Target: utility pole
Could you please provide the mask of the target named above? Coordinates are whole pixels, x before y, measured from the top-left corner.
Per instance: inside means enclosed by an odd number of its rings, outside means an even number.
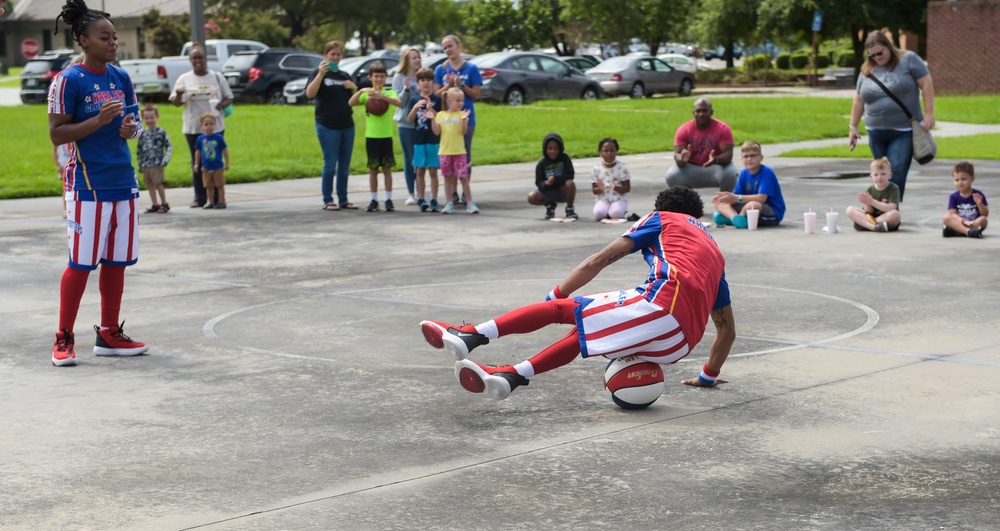
[[[204,0],[190,0],[190,11],[191,41],[204,44],[205,40],[205,27]]]

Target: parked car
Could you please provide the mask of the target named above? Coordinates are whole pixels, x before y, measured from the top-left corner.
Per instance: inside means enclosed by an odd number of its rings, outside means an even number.
[[[557,59],[544,54],[528,52],[497,52],[477,56],[470,61],[480,69],[483,82],[480,94],[482,100],[518,105],[531,101],[546,99],[573,98],[598,99],[604,96],[600,84],[591,79],[580,71]]]
[[[393,72],[398,64],[398,60],[386,57],[363,56],[344,59],[339,63],[339,69],[350,76],[359,88],[372,87],[369,76],[370,66],[376,62],[382,62],[388,70],[386,85],[390,84]],[[310,80],[308,76],[311,71],[304,77],[291,80],[285,84],[283,92],[283,102],[289,104],[304,104],[312,102],[305,95],[305,89]]]
[[[725,47],[721,45],[714,47],[710,47],[705,50],[702,57],[707,60],[714,59],[725,59]],[[736,43],[733,48],[733,55],[734,59],[740,59],[743,54],[743,50],[741,46]]]
[[[20,75],[20,81],[21,85],[20,96],[22,103],[46,103],[49,86],[54,76],[67,66],[76,54],[75,50],[52,50],[39,55],[25,65]]]
[[[129,74],[135,88],[136,94],[141,100],[165,100],[172,91],[180,75],[192,70],[189,55],[194,43],[188,42],[183,46],[180,56],[151,59],[123,60],[119,63]],[[208,70],[219,71],[232,54],[244,51],[262,51],[268,49],[267,45],[258,41],[223,39],[211,39],[205,41],[206,62]]]
[[[435,70],[437,66],[443,64],[447,59],[447,55],[443,53],[433,53],[435,54],[425,55],[421,57],[421,62],[422,66]],[[399,64],[389,68],[388,75],[390,81],[397,71]],[[462,53],[462,57],[467,61],[475,57],[475,55]]]
[[[702,68],[697,62],[696,58],[685,56],[687,55],[673,53],[659,54],[656,57],[675,69],[693,73]]]
[[[279,48],[271,48],[267,50],[240,52],[230,57],[222,68],[222,72],[233,91],[236,100],[275,103],[284,103],[283,89],[288,81],[309,75],[324,60],[322,55],[295,49]]]
[[[682,96],[689,96],[696,83],[693,74],[675,69],[655,57],[630,55],[610,58],[586,72],[587,76],[599,82],[605,93],[618,95],[625,94],[638,98],[659,93],[677,92]]]
[[[595,66],[601,62],[591,56],[574,56],[572,57],[561,57],[560,59],[571,66],[583,72]]]

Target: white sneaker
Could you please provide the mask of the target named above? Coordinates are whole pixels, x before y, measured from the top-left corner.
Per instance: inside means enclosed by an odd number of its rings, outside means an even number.
[[[417,200],[413,194],[409,195],[404,204],[407,205],[415,205],[417,204]]]

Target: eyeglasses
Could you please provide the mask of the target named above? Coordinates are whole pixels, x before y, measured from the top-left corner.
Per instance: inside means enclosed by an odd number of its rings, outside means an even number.
[[[867,56],[870,59],[879,58],[883,56],[886,51],[887,50],[883,50],[876,53],[868,53]]]

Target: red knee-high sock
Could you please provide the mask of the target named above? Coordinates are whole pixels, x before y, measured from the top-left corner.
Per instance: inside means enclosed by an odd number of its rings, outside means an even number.
[[[548,301],[527,305],[509,312],[494,319],[500,336],[512,334],[521,334],[533,332],[551,324],[575,324],[575,314],[576,302],[571,299],[560,299],[553,301]]]
[[[580,353],[580,347],[579,338],[576,327],[570,333],[538,354],[528,360],[534,369],[536,375],[556,368],[567,364],[574,360]]]
[[[67,266],[61,279],[60,290],[59,330],[73,330],[82,297],[85,291],[90,272],[89,270],[75,269]]]
[[[106,264],[101,266],[100,271],[99,281],[101,296],[101,327],[109,327],[119,324],[119,317],[122,297],[124,286],[125,266],[111,266]]]

